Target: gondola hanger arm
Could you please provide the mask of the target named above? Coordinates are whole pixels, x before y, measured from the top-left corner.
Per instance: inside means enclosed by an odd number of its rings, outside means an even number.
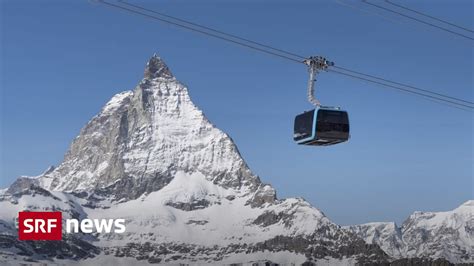
[[[317,107],[320,107],[321,105],[320,101],[316,99],[315,94],[315,83],[317,74],[322,70],[327,70],[328,68],[329,67],[334,65],[334,63],[321,56],[310,56],[310,57],[304,60],[303,63],[308,66],[309,75],[308,86],[308,101],[313,105]]]

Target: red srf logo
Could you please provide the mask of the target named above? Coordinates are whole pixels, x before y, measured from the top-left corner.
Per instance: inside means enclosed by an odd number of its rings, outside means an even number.
[[[62,240],[62,212],[19,212],[18,223],[18,234],[19,240]]]

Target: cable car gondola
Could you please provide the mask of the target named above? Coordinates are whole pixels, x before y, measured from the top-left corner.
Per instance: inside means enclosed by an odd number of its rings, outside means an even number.
[[[349,138],[349,121],[347,112],[336,107],[320,107],[300,114],[295,117],[294,126],[294,139],[297,144],[307,145],[324,146],[331,145],[347,141]]]
[[[304,61],[309,70],[308,93],[308,101],[316,107],[316,108],[298,115],[295,117],[294,126],[294,133],[293,138],[296,143],[302,145],[324,146],[337,144],[348,140],[350,136],[349,131],[349,124],[348,113],[338,107],[329,107],[321,106],[320,102],[314,97],[314,87],[315,77],[319,70],[325,70],[334,64],[319,56],[315,57],[310,57]]]

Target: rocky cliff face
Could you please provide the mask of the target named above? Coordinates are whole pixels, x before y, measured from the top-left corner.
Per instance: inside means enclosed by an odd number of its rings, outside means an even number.
[[[357,235],[363,238],[367,243],[376,244],[380,246],[385,252],[395,258],[403,258],[405,254],[404,251],[404,245],[400,228],[398,228],[396,224],[392,222],[378,222],[374,223],[369,223],[360,225],[348,226],[343,227],[353,232]]]
[[[371,223],[345,227],[364,239],[368,243],[379,245],[387,254],[394,258],[426,257],[431,258],[444,258],[454,263],[474,262],[474,200],[469,200],[457,208],[451,211],[441,212],[415,212],[407,218],[400,228],[393,223]]]
[[[65,157],[64,162],[51,172],[38,178],[39,185],[45,189],[72,192],[103,192],[113,196],[117,200],[124,199],[134,199],[146,192],[156,191],[167,185],[178,171],[201,173],[214,183],[223,187],[244,190],[250,193],[256,192],[261,185],[259,178],[251,173],[230,137],[212,125],[190,99],[187,88],[176,79],[165,64],[157,55],[149,60],[145,70],[144,78],[134,90],[115,95],[95,117],[81,130],[80,134],[73,142]],[[274,191],[267,191],[270,195],[264,200],[273,200]]]

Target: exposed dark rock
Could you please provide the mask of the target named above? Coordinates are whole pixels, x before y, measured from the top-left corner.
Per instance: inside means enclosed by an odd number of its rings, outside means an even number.
[[[34,196],[38,194],[43,196],[50,197],[56,200],[60,200],[58,198],[53,195],[48,191],[38,186],[37,182],[38,181],[32,178],[20,177],[7,189],[6,193],[13,196],[18,198],[22,196],[23,195],[30,195]]]
[[[245,203],[253,207],[259,207],[266,203],[274,203],[277,199],[275,190],[270,186],[261,183],[259,187],[253,196],[251,200]]]
[[[160,78],[158,77],[165,78],[169,78],[173,77],[170,70],[169,69],[162,59],[160,58],[155,54],[148,62],[145,69],[144,76],[147,79]]]
[[[115,247],[107,248],[106,254],[113,254],[120,257],[132,257],[145,259],[149,262],[155,261],[160,262],[166,258],[171,258],[166,261],[172,263],[173,260],[187,260],[192,261],[196,255],[209,259],[213,261],[218,262],[224,258],[230,253],[249,253],[261,251],[269,251],[273,252],[284,251],[288,251],[303,254],[308,258],[307,265],[310,265],[317,260],[328,256],[341,259],[344,257],[349,257],[355,254],[359,255],[359,262],[362,265],[373,263],[375,265],[382,263],[389,263],[389,258],[377,245],[369,245],[362,241],[354,241],[350,243],[344,243],[343,248],[335,246],[334,243],[301,237],[293,237],[279,236],[261,243],[253,244],[234,244],[224,247],[217,246],[213,247],[206,247],[189,244],[161,243],[131,243],[123,247]],[[266,262],[272,263],[270,260]]]
[[[389,266],[450,266],[455,265],[444,259],[434,259],[436,260],[424,258],[407,258],[405,259],[399,259],[391,262]]]
[[[128,200],[135,199],[146,193],[150,193],[154,191],[158,191],[169,183],[173,178],[173,174],[169,173],[164,173],[158,174],[154,177],[140,178],[139,179],[131,177],[123,177],[113,184],[107,187],[103,188],[98,188],[93,191],[93,197],[90,196],[89,199],[94,200],[92,199],[100,200],[105,197],[109,197],[112,195],[116,201],[124,199]]]
[[[167,202],[166,205],[174,208],[179,209],[186,211],[190,211],[194,210],[203,209],[209,207],[211,203],[207,200],[205,199],[201,199],[199,200],[195,200],[191,202]]]
[[[275,224],[281,221],[287,226],[287,227],[292,225],[291,224],[292,215],[287,213],[281,212],[277,214],[274,212],[265,212],[257,217],[253,222],[253,224],[260,225],[264,227],[274,224]]]
[[[190,220],[185,224],[193,224],[200,225],[204,225],[208,223],[208,221],[202,220]]]
[[[0,234],[0,248],[5,249],[17,249],[16,255],[30,256],[35,255],[47,260],[56,258],[57,259],[62,259],[79,260],[93,257],[101,253],[100,248],[93,245],[88,242],[74,236],[64,236],[62,241],[19,241],[16,236]]]

